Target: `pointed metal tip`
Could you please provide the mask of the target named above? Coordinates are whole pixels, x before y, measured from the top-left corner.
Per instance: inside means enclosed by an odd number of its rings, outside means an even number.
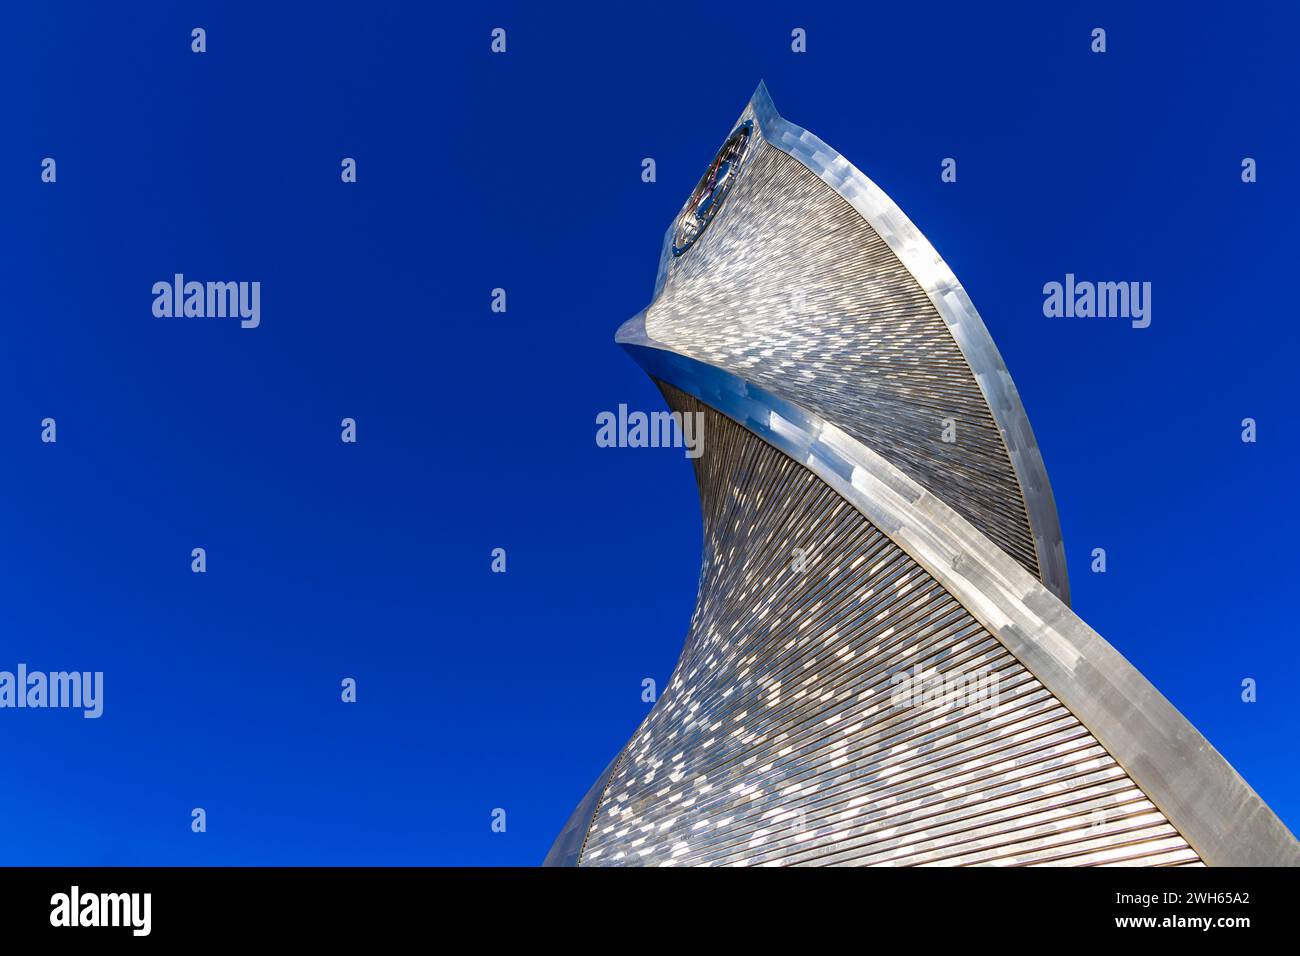
[[[761,127],[770,127],[774,122],[781,119],[780,115],[776,110],[765,82],[760,79],[759,83],[746,108],[745,112],[753,116],[758,122]]]

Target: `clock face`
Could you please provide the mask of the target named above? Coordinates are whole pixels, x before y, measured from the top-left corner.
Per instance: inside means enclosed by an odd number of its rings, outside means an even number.
[[[700,181],[677,221],[672,251],[674,256],[680,256],[695,242],[717,213],[736,180],[748,152],[753,130],[753,121],[746,121],[733,132],[718,152],[706,173]]]

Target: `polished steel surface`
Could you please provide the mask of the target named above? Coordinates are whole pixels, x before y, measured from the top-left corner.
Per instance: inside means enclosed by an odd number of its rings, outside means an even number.
[[[554,842],[543,863],[544,866],[574,866],[578,865],[586,840],[591,821],[600,808],[611,775],[621,758],[621,753],[605,769],[570,816],[561,832]]]
[[[1238,774],[1159,692],[1068,607],[1051,491],[1014,390],[978,316],[930,246],[869,181],[814,137],[776,117],[762,87],[745,114],[761,133],[724,206],[678,258],[666,246],[654,302],[620,329],[616,339],[661,387],[673,408],[706,414],[704,455],[695,462],[705,524],[704,564],[695,614],[678,666],[657,705],[572,816],[547,860],[549,864],[1300,865],[1300,844]],[[936,334],[932,304],[976,379],[1010,458],[998,459],[996,442],[969,443],[968,459],[937,468],[925,455],[946,455],[918,433],[935,397],[979,421],[948,339]],[[995,674],[996,698],[960,696],[940,709],[896,698],[889,690],[918,665],[940,675]],[[814,278],[800,297],[830,304],[811,313],[777,308],[782,279],[766,285],[769,270]],[[1034,549],[1013,532],[1017,501],[1028,514]],[[817,242],[829,234],[849,272],[826,260]],[[926,293],[908,299],[900,262]],[[842,199],[872,227],[855,225]]]
[[[754,151],[769,154],[762,170],[756,155],[709,230],[686,256],[672,257],[672,227],[665,237],[654,300],[642,315],[647,337],[672,349],[721,366],[819,412],[854,434],[932,490],[1007,550],[1068,604],[1069,586],[1059,521],[1044,463],[1013,381],[977,310],[951,270],[902,210],[872,181],[820,138],[780,117],[762,83],[738,121],[756,123]],[[940,440],[943,419],[957,420],[957,443],[949,446]],[[796,162],[774,162],[773,153]]]
[[[656,708],[624,749],[579,861],[585,865],[713,865],[804,864],[907,865],[1196,862],[1197,855],[1081,723],[932,577],[825,482],[751,432],[675,388],[663,385],[671,408],[705,414],[706,452],[696,465],[706,533],[700,596],[680,661]],[[918,668],[940,678],[978,674],[997,688],[996,700],[929,705],[893,700],[895,677]]]
[[[1203,736],[1120,654],[1005,552],[929,491],[834,424],[727,371],[663,349],[626,342],[625,347],[649,375],[704,402],[799,463],[833,489],[940,584],[1082,723],[1207,865],[1300,865],[1300,846],[1286,827]]]
[[[838,423],[944,499],[1036,575],[1039,571],[1035,543],[1019,485],[997,424],[960,349],[918,283],[852,207],[797,160],[766,144],[755,144],[755,153],[720,215],[674,267],[658,298],[645,312],[646,335],[673,350],[729,370],[804,405]],[[944,442],[945,419],[953,424],[952,441]]]

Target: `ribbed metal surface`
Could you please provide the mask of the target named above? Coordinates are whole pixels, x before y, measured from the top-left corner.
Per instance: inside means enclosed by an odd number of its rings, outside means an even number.
[[[682,353],[734,372],[823,415],[878,452],[950,505],[1038,577],[1040,571],[1024,499],[1000,431],[963,354],[919,283],[852,206],[798,160],[760,140],[722,210],[687,253],[672,261],[661,294],[645,313],[648,336]],[[956,420],[956,442],[942,441],[945,418]]]
[[[1208,742],[1104,639],[1071,613],[1059,522],[1045,469],[1013,382],[972,302],[932,246],[881,189],[816,136],[779,117],[761,85],[743,115],[756,136],[721,209],[679,257],[666,237],[653,304],[623,324],[616,338],[679,410],[706,414],[704,457],[696,462],[705,524],[705,549],[697,606],[678,666],[656,707],[566,824],[546,862],[563,865],[836,865],[1297,865],[1300,844]],[[964,692],[947,701],[903,699],[898,681],[925,672],[927,692],[956,679]],[[956,419],[956,442],[942,441],[944,419]]]
[[[742,427],[683,393],[660,383],[674,409],[705,412],[705,455],[695,462],[706,531],[698,602],[680,661],[662,697],[615,764],[580,856],[583,865],[752,864],[962,865],[967,864],[1156,865],[1198,862],[1197,855],[1085,727],[934,579],[819,478]],[[920,706],[892,700],[895,676],[919,666],[943,676],[978,673],[996,677],[996,705]]]

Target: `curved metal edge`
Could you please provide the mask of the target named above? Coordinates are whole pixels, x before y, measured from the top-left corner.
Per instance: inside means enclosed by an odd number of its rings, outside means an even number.
[[[799,161],[845,199],[886,243],[926,293],[952,335],[972,371],[1001,434],[1021,489],[1043,581],[1065,604],[1070,602],[1068,573],[1058,512],[1043,459],[1017,390],[1003,360],[972,300],[932,245],[890,197],[842,155],[813,134],[779,116],[764,83],[760,83],[739,121],[753,117],[764,140]],[[660,260],[653,299],[658,299],[671,268],[671,224]]]
[[[611,776],[623,754],[622,750],[608,765],[571,814],[543,861],[542,867],[576,867],[579,863],[589,830],[602,801]]]
[[[1141,673],[1028,571],[948,506],[872,450],[822,418],[724,370],[681,355],[647,340],[640,314],[621,327],[618,339],[646,373],[697,397],[813,471],[929,572],[1083,723],[1209,866],[1300,866],[1300,846],[1290,831],[1221,755]]]

